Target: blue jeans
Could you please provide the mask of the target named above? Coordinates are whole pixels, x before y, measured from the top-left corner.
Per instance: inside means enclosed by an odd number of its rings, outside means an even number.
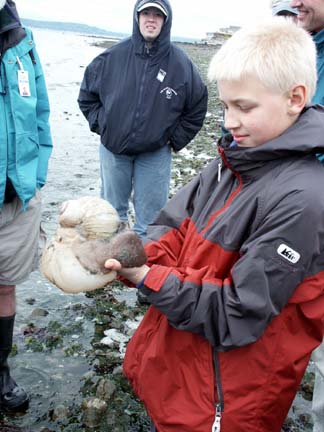
[[[146,236],[147,225],[153,222],[160,210],[166,203],[168,198],[169,192],[171,169],[171,150],[170,146],[165,146],[156,151],[143,153],[136,155],[120,155],[112,153],[101,144],[99,149],[100,159],[101,183],[101,197],[110,202],[117,211],[121,220],[128,221],[129,200],[133,189],[133,202],[135,214],[135,223],[133,229],[136,233],[142,237]]]

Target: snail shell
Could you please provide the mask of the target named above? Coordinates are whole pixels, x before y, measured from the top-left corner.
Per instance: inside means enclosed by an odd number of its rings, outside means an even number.
[[[108,270],[103,265],[108,258],[114,258],[121,262],[123,267],[138,267],[144,264],[147,259],[141,240],[136,233],[130,230],[119,231],[123,226],[115,209],[105,200],[95,197],[85,197],[67,201],[62,204],[59,219],[59,226],[55,234],[45,247],[40,260],[40,269],[43,275],[65,293],[77,293],[95,290],[103,287],[116,278],[116,272]]]

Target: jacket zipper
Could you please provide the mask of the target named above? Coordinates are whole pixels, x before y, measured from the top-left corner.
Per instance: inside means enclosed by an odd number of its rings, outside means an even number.
[[[135,119],[133,125],[133,130],[131,135],[135,143],[136,133],[136,132],[138,128],[138,123],[140,115],[140,108],[142,105],[142,101],[145,88],[145,84],[148,66],[150,61],[149,53],[149,49],[147,47],[146,50],[146,54],[148,57],[145,61],[142,77],[140,85],[140,90],[138,102],[135,113]]]
[[[212,432],[221,432],[221,422],[222,414],[224,410],[224,398],[221,381],[219,361],[219,357],[217,352],[214,348],[213,353],[214,367],[215,373],[216,389],[218,398],[218,402],[215,405],[215,416],[211,431]],[[223,159],[226,166],[226,160],[223,149],[220,149],[220,159],[218,163],[218,174],[217,176],[218,184],[221,180],[221,175],[223,163]],[[229,165],[229,167],[236,177],[237,179],[237,174]]]
[[[220,432],[221,430],[221,423],[222,413],[224,410],[224,399],[221,381],[220,373],[219,360],[217,351],[214,348],[213,353],[214,365],[216,385],[216,389],[218,397],[218,403],[215,404],[215,416],[211,431],[212,432]]]
[[[0,52],[0,95],[2,96],[0,99],[0,111],[3,111],[3,124],[2,121],[0,127],[1,127],[0,131],[4,132],[3,136],[8,137],[8,120],[7,116],[8,116],[7,112],[5,108],[6,104],[6,77],[5,72],[6,74],[5,67],[3,61],[3,56]],[[4,182],[5,180],[4,186],[2,190],[3,195],[0,199],[1,205],[3,205],[5,198],[5,193],[7,181],[8,173],[8,146],[6,145],[4,149],[1,150],[2,154],[1,153],[1,158],[5,161],[6,167],[6,171],[4,174]],[[4,140],[7,141],[7,138]]]
[[[3,56],[0,52],[0,93],[1,95],[5,95],[6,94],[5,87],[5,77],[4,72],[5,74],[4,67],[2,65],[3,61],[3,59],[2,61]]]

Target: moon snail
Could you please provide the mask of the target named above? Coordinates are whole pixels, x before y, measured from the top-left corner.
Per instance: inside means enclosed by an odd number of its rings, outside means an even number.
[[[131,230],[125,230],[115,209],[105,200],[95,197],[86,197],[73,200],[65,201],[60,208],[59,225],[54,235],[46,245],[43,251],[40,262],[40,270],[45,277],[64,292],[72,294],[94,290],[104,287],[117,277],[116,272],[105,269],[104,264],[108,258],[114,258],[121,262],[123,267],[138,267],[146,263],[147,257],[139,236]]]

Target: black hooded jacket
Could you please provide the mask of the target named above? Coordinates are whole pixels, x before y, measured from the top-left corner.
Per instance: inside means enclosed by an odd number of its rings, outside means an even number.
[[[207,108],[207,89],[194,65],[184,51],[170,41],[170,36],[172,21],[172,11],[168,0],[161,0],[168,14],[160,34],[149,51],[139,29],[137,8],[141,0],[137,0],[134,8],[132,36],[111,47],[94,59],[86,69],[78,99],[79,107],[88,121],[91,131],[100,134],[102,144],[115,154],[135,154],[156,150],[169,143],[175,151],[179,151],[191,141],[202,126]]]

